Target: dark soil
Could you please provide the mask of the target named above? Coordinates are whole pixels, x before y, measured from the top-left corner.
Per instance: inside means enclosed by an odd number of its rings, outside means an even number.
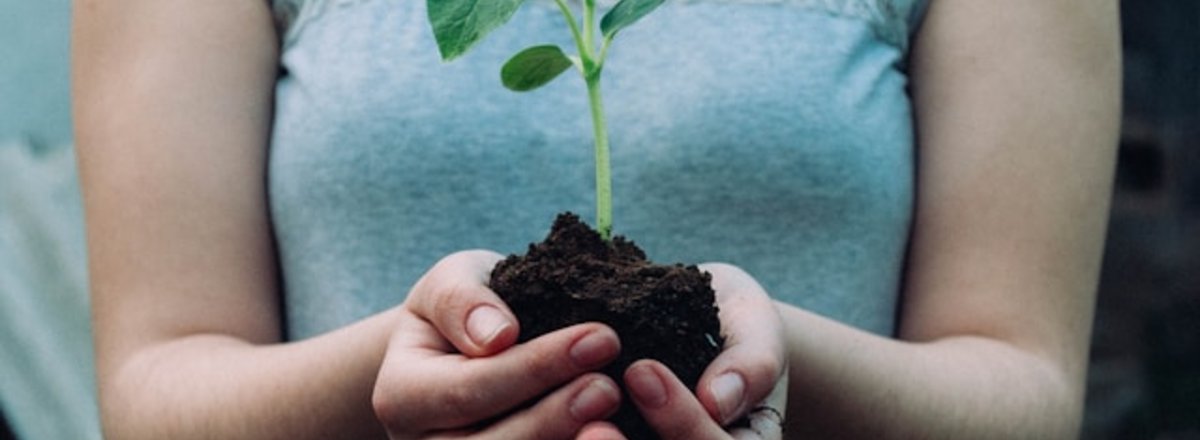
[[[654,359],[664,363],[686,384],[694,389],[703,371],[722,349],[723,342],[710,275],[699,271],[695,266],[653,264],[634,243],[618,236],[608,243],[572,213],[558,215],[548,237],[541,243],[531,244],[526,255],[509,257],[497,264],[491,275],[490,288],[508,303],[520,322],[520,341],[524,342],[555,330],[583,322],[603,322],[613,328],[620,337],[622,348],[621,356],[602,371],[624,388],[623,372],[633,362],[640,359]],[[625,392],[622,408],[611,419],[629,439],[656,439]]]

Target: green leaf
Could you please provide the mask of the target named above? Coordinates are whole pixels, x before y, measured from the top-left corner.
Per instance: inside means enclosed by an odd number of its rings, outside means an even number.
[[[620,0],[602,19],[600,25],[603,35],[607,38],[611,39],[619,31],[633,24],[662,4],[665,0]]]
[[[501,79],[504,86],[515,91],[527,91],[535,89],[549,82],[573,65],[571,61],[557,45],[542,45],[528,48],[516,54],[505,63],[501,70]]]
[[[427,0],[427,12],[429,21],[433,29],[434,36],[443,60],[451,60],[463,54],[493,30],[507,22],[525,0]]]

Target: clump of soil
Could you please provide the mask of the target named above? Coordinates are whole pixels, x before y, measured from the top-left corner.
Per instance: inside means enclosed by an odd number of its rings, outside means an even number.
[[[724,343],[709,274],[700,272],[695,266],[653,264],[634,243],[618,235],[608,243],[571,213],[558,215],[548,237],[541,243],[531,244],[526,255],[509,257],[497,264],[491,275],[490,288],[506,301],[519,320],[521,329],[519,341],[524,342],[555,330],[583,322],[603,322],[613,328],[621,339],[622,351],[617,360],[602,370],[624,389],[623,372],[633,362],[640,359],[654,359],[664,363],[688,386],[694,388],[707,365],[718,355]],[[611,420],[631,439],[652,439],[658,437],[645,423],[626,393],[622,407]]]

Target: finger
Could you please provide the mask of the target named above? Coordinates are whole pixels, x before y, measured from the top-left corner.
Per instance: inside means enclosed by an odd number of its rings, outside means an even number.
[[[596,421],[583,426],[575,440],[628,440],[622,434],[616,426],[609,422],[603,421]]]
[[[787,385],[787,377],[785,374],[769,397],[763,402],[751,409],[747,415],[748,425],[732,429],[730,433],[735,439],[772,440],[783,440],[783,422],[786,411]]]
[[[490,251],[475,250],[455,253],[444,258],[434,265],[416,284],[410,293],[405,305],[412,313],[431,323],[459,352],[472,357],[490,356],[516,343],[519,331],[519,324],[515,316],[501,299],[487,287],[491,270],[503,256]]]
[[[697,386],[697,396],[710,415],[722,425],[726,425],[741,417],[753,406],[767,398],[786,371],[786,357],[781,336],[782,330],[777,310],[767,294],[752,277],[736,267],[722,264],[705,264],[702,269],[713,274],[713,287],[717,291],[718,305],[726,339],[723,350],[706,369]]]
[[[624,375],[626,387],[646,421],[665,440],[693,440],[728,439],[729,435],[711,417],[705,409],[682,382],[661,363],[650,360],[642,360],[631,365]]]
[[[748,416],[750,426],[748,430],[756,435],[753,438],[758,438],[772,440],[778,440],[783,438],[783,415],[785,410],[767,404],[754,408]]]
[[[620,401],[620,392],[616,384],[609,377],[596,373],[592,373],[583,376],[546,397],[530,408],[521,411],[489,427],[484,431],[473,437],[479,439],[569,439],[575,437],[586,424],[611,416],[618,408]]]
[[[448,429],[470,425],[502,414],[587,372],[594,371],[615,359],[620,350],[620,344],[615,332],[606,326],[595,323],[585,323],[559,330],[486,358],[472,358],[456,355],[429,356],[427,349],[417,348],[406,352],[403,348],[391,349],[384,361],[374,395],[376,413],[385,425],[396,430],[415,430]]]
[[[787,412],[788,384],[788,376],[785,372],[765,401],[755,408],[749,415],[751,427],[755,432],[759,433],[762,438],[774,440],[783,438],[785,416]]]

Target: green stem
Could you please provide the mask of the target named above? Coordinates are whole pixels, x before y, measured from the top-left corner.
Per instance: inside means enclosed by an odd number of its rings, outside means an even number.
[[[601,49],[597,58],[598,64],[603,64],[605,60],[607,55],[608,49],[612,40],[612,34],[604,37]]]
[[[587,87],[594,132],[595,150],[596,204],[596,229],[606,242],[611,240],[612,232],[611,181],[608,139],[599,82],[605,53],[609,42],[606,37],[598,59],[596,55],[595,34],[595,0],[583,0],[583,31],[577,27],[573,16],[563,0],[555,0],[570,25],[573,36],[580,54],[582,75]]]
[[[586,58],[592,58],[595,51],[595,0],[583,0],[583,18],[584,44],[587,48]],[[580,55],[585,57],[585,54]]]
[[[588,52],[574,15],[572,13],[570,8],[565,4],[564,0],[555,0],[568,25],[577,48],[580,53],[581,58],[588,56]]]
[[[596,227],[601,236],[607,243],[611,238],[612,228],[611,183],[608,139],[599,84],[600,71],[597,67],[595,72],[589,72],[585,78],[587,86],[594,131],[595,147],[596,206]]]

